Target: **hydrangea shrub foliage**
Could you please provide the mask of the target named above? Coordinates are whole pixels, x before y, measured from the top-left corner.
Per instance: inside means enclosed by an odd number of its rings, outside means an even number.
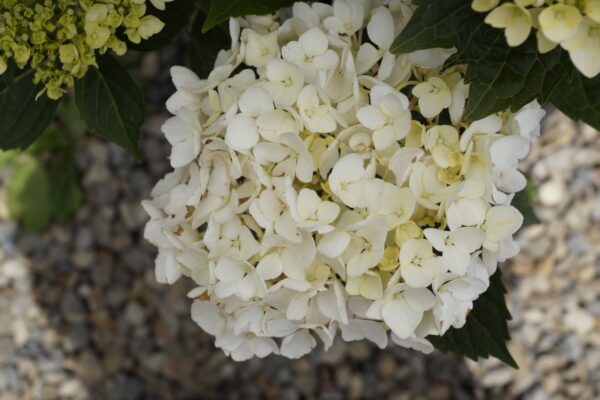
[[[73,93],[79,114],[89,130],[129,150],[136,158],[140,127],[146,117],[143,95],[118,59],[128,50],[151,51],[173,42],[180,33],[186,36],[189,50],[188,64],[170,69],[176,91],[165,104],[172,116],[163,126],[173,170],[160,180],[143,205],[150,217],[144,236],[159,249],[155,267],[157,281],[171,284],[184,277],[197,285],[190,293],[192,319],[215,339],[215,345],[237,361],[277,354],[296,359],[312,351],[320,341],[326,350],[337,336],[346,341],[370,340],[383,349],[391,343],[429,353],[435,348],[474,358],[493,356],[517,367],[507,349],[509,313],[504,300],[505,291],[498,265],[519,252],[513,237],[522,225],[536,220],[531,208],[531,188],[517,166],[539,134],[546,102],[573,118],[600,128],[600,3],[596,1],[490,0],[337,0],[326,2],[211,0],[95,0],[28,1],[2,0],[0,4],[0,148],[22,150],[38,140],[52,119],[59,100]],[[22,172],[40,180],[39,166]]]

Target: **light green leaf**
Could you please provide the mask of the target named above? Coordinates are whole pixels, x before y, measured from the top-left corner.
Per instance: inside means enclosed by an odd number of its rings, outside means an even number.
[[[38,137],[42,134],[51,121],[58,102],[50,100],[47,96],[42,95],[36,101],[36,97],[42,88],[33,84],[34,70],[28,70],[19,74],[14,64],[10,63],[7,70],[0,78],[0,149],[23,149],[30,145]]]
[[[50,186],[47,173],[42,162],[34,158],[18,166],[11,177],[7,186],[7,204],[12,217],[21,222],[25,231],[29,232],[41,230],[47,225],[51,217],[50,194]]]
[[[519,368],[507,349],[506,343],[510,338],[507,322],[511,317],[504,297],[506,290],[502,282],[502,274],[499,269],[490,279],[490,285],[487,291],[475,301],[473,309],[467,318],[466,324],[461,329],[451,328],[442,336],[428,336],[427,339],[438,349],[443,352],[451,352],[461,356],[466,356],[476,361],[480,358],[495,357],[514,368]]]
[[[18,158],[21,153],[20,151],[16,150],[12,150],[4,151],[0,150],[0,169],[13,165]]]
[[[57,159],[53,161],[48,173],[51,185],[49,198],[52,217],[61,222],[67,221],[78,209],[82,201],[83,197],[78,178],[73,156],[72,152],[64,151]]]
[[[77,106],[89,130],[119,145],[127,150],[139,160],[138,144],[141,126],[145,119],[146,113],[145,103],[141,91],[125,69],[111,56],[105,56],[98,59],[99,69],[91,68],[85,76],[75,84]]]
[[[262,0],[258,1],[240,0],[212,0],[209,12],[203,26],[203,33],[231,17],[236,17],[248,15],[262,15],[272,13],[282,8],[292,5],[296,1],[292,0]]]

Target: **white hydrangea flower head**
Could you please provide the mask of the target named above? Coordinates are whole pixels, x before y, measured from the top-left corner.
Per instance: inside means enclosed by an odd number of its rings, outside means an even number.
[[[408,1],[383,1],[335,0],[333,5],[296,2],[289,18],[282,20],[277,15],[231,19],[232,48],[221,53],[211,74],[203,80],[182,66],[171,69],[177,91],[166,103],[173,116],[162,128],[171,147],[170,162],[174,169],[159,182],[143,205],[150,217],[144,236],[159,249],[155,268],[157,282],[171,284],[185,276],[197,285],[190,293],[192,319],[206,332],[216,337],[215,344],[235,360],[278,354],[294,359],[309,353],[321,341],[327,350],[339,331],[343,340],[370,340],[383,349],[390,343],[427,352],[433,349],[426,336],[443,334],[451,327],[462,327],[475,300],[486,290],[498,263],[519,251],[512,237],[522,224],[522,215],[510,204],[514,193],[524,187],[525,179],[517,167],[539,133],[543,111],[535,101],[516,113],[504,112],[471,123],[461,118],[468,95],[463,67],[442,68],[451,51],[436,49],[395,56],[388,49],[414,8]],[[498,1],[476,1],[479,9],[492,10]]]

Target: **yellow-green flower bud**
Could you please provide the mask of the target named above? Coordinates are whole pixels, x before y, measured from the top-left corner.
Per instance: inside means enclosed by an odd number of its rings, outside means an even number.
[[[66,45],[62,45],[59,49],[59,53],[60,61],[64,64],[70,64],[78,60],[78,52],[76,47],[72,44],[64,44]]]
[[[4,74],[4,73],[7,69],[7,64],[4,58],[2,57],[0,57],[0,75]]]
[[[39,45],[45,42],[47,37],[46,32],[42,31],[37,31],[32,34],[32,40],[31,40],[33,44]]]
[[[122,41],[114,37],[109,40],[108,46],[116,55],[121,56],[125,54],[127,50],[127,46],[126,46],[125,42]]]
[[[12,59],[19,69],[29,67],[35,70],[33,82],[44,85],[44,90],[38,94],[57,100],[74,84],[74,80],[83,77],[90,66],[97,66],[96,56],[111,50],[119,56],[127,52],[127,44],[117,36],[117,30],[124,30],[130,41],[137,43],[148,38],[161,30],[164,24],[154,16],[146,16],[146,0],[0,0],[0,74],[6,71],[8,61]],[[154,0],[152,4],[163,4],[164,0]]]
[[[53,79],[46,84],[46,93],[49,98],[53,100],[57,100],[61,98],[62,96],[66,91],[63,89],[61,87],[57,80]]]
[[[104,22],[107,18],[109,10],[108,6],[105,4],[94,4],[87,10],[86,17],[86,22],[88,23],[93,22],[100,23]]]
[[[142,39],[147,39],[153,35],[161,31],[164,27],[164,23],[157,18],[153,16],[146,16],[141,19],[141,24],[138,31]]]
[[[13,56],[15,61],[19,67],[19,68],[23,68],[29,60],[31,54],[30,50],[27,46],[23,45],[15,45],[12,50],[13,52]]]
[[[95,49],[99,49],[106,45],[110,37],[111,33],[109,29],[94,22],[85,24],[86,38],[86,42],[91,48]]]

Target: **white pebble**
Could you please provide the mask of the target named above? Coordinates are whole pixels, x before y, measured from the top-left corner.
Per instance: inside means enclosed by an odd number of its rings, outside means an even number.
[[[563,201],[565,193],[565,187],[562,181],[556,180],[550,180],[542,185],[539,189],[539,198],[542,204],[546,206],[553,207],[559,205]]]

